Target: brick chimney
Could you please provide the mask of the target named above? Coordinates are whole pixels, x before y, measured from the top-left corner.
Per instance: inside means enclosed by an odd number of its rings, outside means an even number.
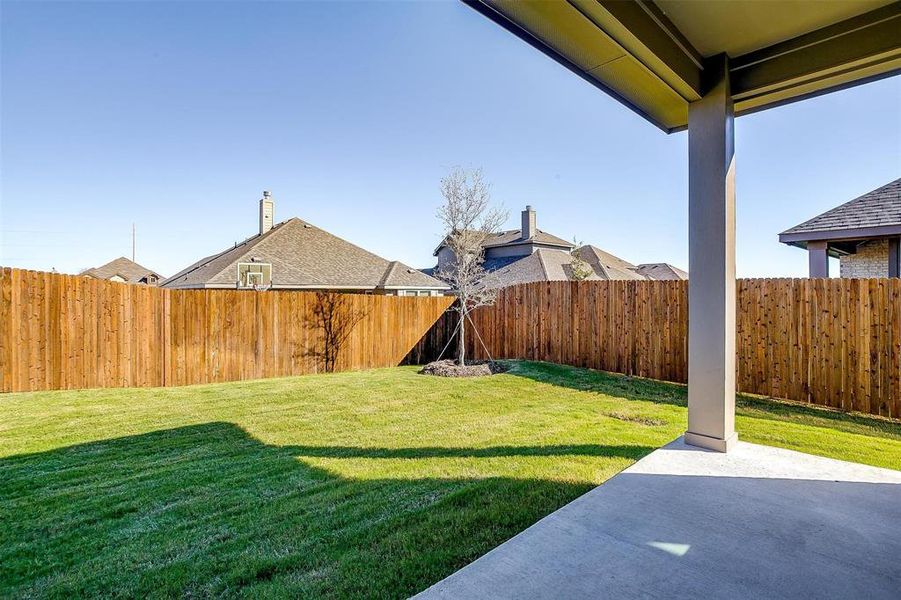
[[[261,235],[272,229],[274,222],[274,202],[269,191],[263,191],[263,196],[259,203],[259,231]]]
[[[529,204],[522,212],[522,220],[521,235],[522,239],[532,239],[537,233],[537,222],[536,213]]]

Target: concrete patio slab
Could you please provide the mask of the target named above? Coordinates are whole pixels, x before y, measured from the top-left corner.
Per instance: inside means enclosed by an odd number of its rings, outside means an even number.
[[[681,438],[647,456],[602,485],[589,492],[420,594],[418,598],[778,598],[833,598],[898,599],[901,595],[901,473],[743,442],[727,455],[685,445]]]

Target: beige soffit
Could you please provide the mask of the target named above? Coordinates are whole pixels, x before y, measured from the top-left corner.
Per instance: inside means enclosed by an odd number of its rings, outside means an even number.
[[[839,0],[827,2],[812,0],[697,2],[678,0],[462,0],[469,5],[600,88],[665,131],[676,131],[686,128],[688,104],[705,93],[705,66],[709,58],[726,53],[730,58],[730,79],[736,114],[744,114],[891,75],[901,72],[901,2],[882,0]]]

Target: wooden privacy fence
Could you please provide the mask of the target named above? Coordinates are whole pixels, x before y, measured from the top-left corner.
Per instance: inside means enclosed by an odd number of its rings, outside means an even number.
[[[184,385],[397,365],[452,302],[450,297],[396,297],[356,294],[318,294],[313,292],[213,290],[173,290],[112,282],[77,276],[2,268],[0,282],[0,392],[80,388]]]
[[[901,279],[759,279],[737,281],[737,386],[740,391],[901,418]],[[493,358],[521,358],[555,362],[683,383],[687,382],[688,285],[683,281],[593,281],[525,284],[502,289],[494,306],[478,309],[471,317]],[[448,313],[434,325],[410,356],[431,359],[444,347],[455,326],[455,314]],[[466,336],[469,356],[488,358],[475,335]]]

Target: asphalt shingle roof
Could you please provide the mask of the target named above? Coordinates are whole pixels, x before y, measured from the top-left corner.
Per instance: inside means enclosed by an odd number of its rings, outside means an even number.
[[[536,235],[531,238],[524,240],[520,229],[500,232],[489,237],[483,245],[485,248],[524,243],[546,244],[571,248],[575,245],[571,242],[563,239],[539,229],[536,231]]]
[[[522,239],[521,229],[514,229],[495,233],[490,235],[482,245],[483,248],[492,248],[509,245],[532,244],[537,244],[555,246],[570,249],[574,247],[573,242],[568,241],[538,229],[534,237],[527,239]],[[439,252],[445,245],[445,240],[443,240],[434,251],[433,255],[437,256]]]
[[[565,280],[562,276],[553,280],[549,275],[541,258],[544,250],[537,250],[531,254],[490,273],[484,280],[486,286],[490,288],[496,288],[525,283],[544,281]],[[569,254],[559,251],[555,251],[560,254]]]
[[[109,279],[114,276],[119,275],[128,282],[133,283],[139,282],[148,275],[154,275],[160,278],[159,274],[125,257],[120,257],[101,266],[84,270],[81,275],[89,276],[101,279]]]
[[[547,281],[573,281],[572,256],[567,250],[547,249],[543,248],[491,272],[484,280],[489,287],[502,287],[524,283]],[[687,273],[666,263],[645,264],[636,266],[591,245],[581,247],[580,257],[591,266],[592,272],[585,280],[660,280],[687,279]]]
[[[380,287],[410,287],[447,289],[446,284],[402,263],[382,258],[298,218],[293,218],[276,225],[266,233],[256,235],[233,247],[200,260],[163,282],[163,287],[230,287],[236,284],[238,262],[272,263],[272,283],[274,287],[327,287],[373,289]]]
[[[638,265],[635,270],[639,274],[648,279],[655,280],[688,280],[688,273],[685,271],[667,263],[647,263]]]
[[[637,280],[646,278],[635,272],[635,266],[622,259],[591,245],[586,245],[581,247],[580,252],[580,257],[591,266],[594,271],[598,274],[598,279],[611,280]]]
[[[495,271],[505,267],[523,258],[522,256],[509,256],[505,257],[485,258],[482,267],[487,271]]]
[[[803,223],[784,231],[781,235],[824,232],[840,230],[868,228],[895,225],[901,225],[901,177],[881,187],[821,214]]]

